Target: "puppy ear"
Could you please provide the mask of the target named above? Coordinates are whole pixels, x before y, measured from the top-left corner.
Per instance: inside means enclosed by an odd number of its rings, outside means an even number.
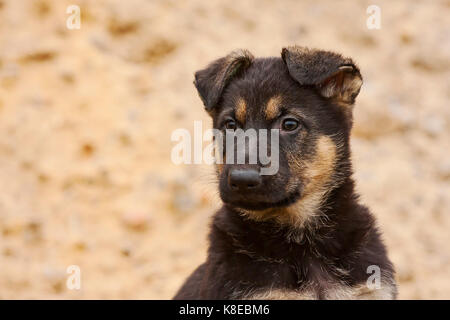
[[[198,91],[199,95],[203,102],[207,111],[211,111],[216,106],[219,101],[224,89],[229,82],[251,64],[254,58],[250,52],[246,50],[237,50],[222,58],[215,60],[204,69],[196,72],[194,84]]]
[[[281,54],[291,76],[302,85],[313,85],[323,97],[331,99],[337,102],[350,105],[354,103],[355,99],[359,92],[362,84],[362,77],[358,68],[351,59],[345,58],[338,54],[332,52],[309,49],[305,47],[293,46],[294,47],[283,48]]]

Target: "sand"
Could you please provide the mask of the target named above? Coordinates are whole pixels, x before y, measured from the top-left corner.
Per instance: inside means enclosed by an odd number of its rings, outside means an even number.
[[[278,56],[283,46],[295,44],[334,50],[354,58],[360,67],[365,81],[356,105],[352,147],[357,186],[363,200],[377,216],[389,254],[397,269],[400,299],[450,299],[450,104],[450,1],[376,1],[381,9],[381,29],[369,30],[366,25],[368,1],[342,1],[190,1],[11,1],[0,0],[0,298],[101,299],[170,299],[195,266],[205,259],[209,218],[219,206],[213,170],[209,165],[176,165],[171,162],[171,133],[178,128],[193,130],[194,120],[202,120],[205,128],[212,125],[192,84],[193,73],[211,61],[237,48],[247,48],[256,56]],[[72,3],[81,7],[81,29],[66,28],[66,9]],[[77,265],[81,273],[80,290],[67,288],[67,267]]]

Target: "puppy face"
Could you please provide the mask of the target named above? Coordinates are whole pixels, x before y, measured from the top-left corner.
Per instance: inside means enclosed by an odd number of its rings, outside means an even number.
[[[259,220],[274,218],[282,222],[298,223],[314,213],[327,193],[335,187],[350,173],[348,140],[351,127],[351,107],[362,83],[359,71],[351,61],[333,53],[297,47],[283,49],[281,58],[271,58],[255,59],[246,51],[235,52],[210,64],[207,68],[196,73],[196,86],[208,112],[213,120],[213,127],[222,131],[225,137],[226,132],[242,130],[246,133],[250,129],[260,132],[263,128],[268,135],[265,153],[270,154],[275,149],[278,153],[278,169],[274,174],[261,175],[261,168],[267,165],[260,162],[240,164],[235,162],[218,165],[220,195],[225,204]],[[270,134],[278,134],[277,146],[271,144]],[[224,140],[222,146],[224,157],[230,152]],[[238,152],[239,145],[234,145],[234,153]],[[250,151],[245,149],[246,161]],[[262,147],[258,140],[258,149]]]

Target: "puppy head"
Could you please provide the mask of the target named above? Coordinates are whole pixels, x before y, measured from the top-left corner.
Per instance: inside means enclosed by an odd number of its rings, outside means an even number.
[[[281,58],[254,58],[247,50],[236,51],[211,63],[208,67],[195,73],[195,85],[207,111],[213,119],[213,127],[222,132],[224,138],[227,132],[256,130],[258,157],[263,147],[268,156],[276,149],[278,156],[277,171],[263,176],[260,170],[268,165],[261,162],[259,156],[256,162],[241,164],[227,161],[217,166],[220,194],[224,203],[256,219],[276,218],[281,221],[297,222],[316,211],[328,192],[337,186],[343,179],[351,174],[349,162],[349,138],[352,121],[352,106],[363,82],[359,70],[351,60],[331,52],[314,50],[296,46],[282,49]],[[232,151],[223,138],[221,145],[224,158],[231,152],[238,153],[244,148],[245,159],[249,160],[250,144],[235,144]],[[260,130],[265,128],[268,142],[264,145],[260,144]],[[271,134],[278,134],[278,141],[271,139]]]

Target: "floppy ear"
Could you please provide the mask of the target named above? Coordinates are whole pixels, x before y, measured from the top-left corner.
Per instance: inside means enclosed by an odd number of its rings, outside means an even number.
[[[254,58],[251,53],[246,50],[237,50],[222,58],[215,60],[204,69],[196,72],[194,84],[195,85],[207,111],[211,111],[216,106],[219,101],[224,89],[231,79],[236,76],[250,65]]]
[[[281,54],[291,76],[302,85],[312,85],[316,87],[318,91],[322,96],[344,104],[353,104],[360,90],[362,83],[362,77],[358,68],[351,59],[345,58],[338,54],[332,52],[309,49],[305,47],[293,46],[294,47],[283,48]]]

